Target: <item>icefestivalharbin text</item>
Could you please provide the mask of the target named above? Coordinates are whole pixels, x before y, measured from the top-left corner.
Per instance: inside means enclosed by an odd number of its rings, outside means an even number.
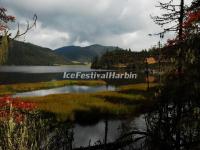
[[[118,72],[64,72],[63,77],[65,79],[137,79],[138,75],[136,73],[130,72],[116,73]]]

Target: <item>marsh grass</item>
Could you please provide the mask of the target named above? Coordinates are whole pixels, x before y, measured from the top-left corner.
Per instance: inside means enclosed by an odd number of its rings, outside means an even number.
[[[132,84],[128,85],[120,86],[120,88],[119,88],[121,92],[126,91],[147,91],[147,84],[145,83],[139,83],[137,84]],[[149,86],[150,88],[154,88],[154,87],[158,86],[158,83],[150,83]]]
[[[77,117],[76,113],[80,113],[87,114],[88,115],[84,117],[93,117],[93,115],[97,115],[98,116],[104,114],[117,116],[118,115],[124,115],[130,112],[129,108],[133,108],[123,104],[117,103],[112,103],[103,99],[99,97],[96,97],[92,94],[74,94],[70,93],[72,94],[63,94],[51,95],[40,97],[32,97],[26,98],[24,99],[35,103],[36,103],[40,109],[48,112],[52,112],[56,114],[61,117],[59,119],[63,120],[63,119],[72,121],[78,119],[74,117],[76,116]]]
[[[145,106],[150,106],[148,105],[152,103],[148,94],[146,95],[147,92],[144,89],[145,84],[137,84],[140,86],[135,85],[131,85],[119,87],[119,90],[115,91],[100,92],[92,93],[82,93],[54,94],[45,96],[37,97],[27,97],[23,100],[36,103],[40,110],[51,112],[57,115],[59,120],[68,120],[72,121],[81,120],[92,120],[96,118],[112,117],[116,117],[118,118],[123,117],[127,117],[131,115],[133,116]],[[130,90],[141,91],[138,93],[130,92]],[[156,84],[150,86],[152,87],[156,86]]]
[[[144,96],[140,94],[136,94],[130,93],[132,94],[128,93],[130,94],[121,93],[121,91],[117,92],[114,92],[111,91],[107,92],[102,92],[94,94],[95,96],[106,99],[106,101],[108,101],[114,103],[118,103],[127,105],[130,104],[137,104],[142,102],[146,100],[145,96]]]
[[[18,92],[35,91],[33,90],[47,89],[56,87],[60,87],[68,85],[83,85],[92,86],[105,85],[106,83],[105,81],[101,80],[86,80],[88,81],[82,80],[62,80],[58,81],[52,81],[46,82],[28,83],[11,84],[7,85],[0,85],[0,95],[9,95],[14,94]]]
[[[136,114],[139,111],[144,111],[145,107],[148,107],[153,104],[151,98],[154,93],[153,89],[158,85],[154,83],[149,84],[151,89],[147,91],[147,86],[144,82],[139,84],[126,85],[118,87],[116,91],[110,91],[91,93],[78,93],[58,94],[54,94],[45,96],[37,97],[28,97],[22,98],[26,101],[33,102],[37,104],[39,110],[56,114],[57,118],[60,120],[68,120],[72,121],[81,120],[93,120],[96,118],[102,118],[106,116],[109,117],[124,117]],[[104,85],[107,83],[103,81],[93,81],[71,80],[65,80],[61,81],[44,82],[34,83],[26,83],[7,85],[0,85],[0,94],[11,93],[13,94],[17,92],[28,91],[62,86],[69,85],[87,85],[89,86]]]

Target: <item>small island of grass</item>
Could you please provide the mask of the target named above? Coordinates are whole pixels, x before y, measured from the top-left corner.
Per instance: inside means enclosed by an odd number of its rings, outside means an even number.
[[[91,86],[106,85],[106,82],[102,80],[61,80],[57,81],[42,82],[30,83],[20,83],[16,84],[0,85],[0,96],[3,95],[12,95],[18,92],[24,92],[37,90],[44,89],[48,89],[52,88],[65,86],[70,85],[84,85]]]

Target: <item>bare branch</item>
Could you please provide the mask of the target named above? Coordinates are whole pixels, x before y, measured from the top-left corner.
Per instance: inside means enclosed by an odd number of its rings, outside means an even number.
[[[159,5],[155,7],[159,7],[162,10],[166,11],[165,13],[160,15],[161,16],[157,16],[151,17],[155,23],[163,28],[163,31],[159,33],[158,34],[158,35],[162,33],[162,34],[166,34],[164,33],[172,31],[174,32],[178,32],[180,38],[182,35],[182,21],[184,17],[184,11],[186,10],[186,6],[185,8],[184,3],[180,3],[180,5],[174,4],[175,1],[173,0],[168,1],[170,2],[164,2],[166,3],[159,2]]]
[[[18,22],[18,27],[16,35],[12,38],[13,40],[20,37],[24,35],[30,30],[34,27],[36,26],[37,19],[37,15],[35,14],[33,17],[33,22],[30,26],[29,21],[27,21],[27,25],[25,31],[21,33],[20,32],[20,26]]]

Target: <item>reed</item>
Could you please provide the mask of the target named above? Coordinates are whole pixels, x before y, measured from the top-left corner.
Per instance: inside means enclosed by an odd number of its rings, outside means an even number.
[[[54,113],[58,116],[63,120],[68,120],[75,121],[81,117],[86,118],[103,117],[107,116],[114,117],[123,117],[133,115],[143,106],[146,104],[152,103],[150,99],[149,94],[146,95],[146,91],[144,91],[144,84],[138,84],[136,85],[131,85],[119,87],[120,88],[116,91],[99,92],[93,93],[82,93],[54,94],[45,96],[37,97],[27,97],[23,100],[27,101],[36,103],[40,110],[44,110],[45,111]],[[140,93],[128,92],[131,90],[136,90],[141,92]],[[156,84],[150,86],[152,87],[156,86]]]
[[[130,90],[135,91],[147,91],[147,84],[145,83],[139,83],[137,84],[133,84],[121,86],[120,85],[120,89],[119,87],[120,91],[132,91]],[[158,83],[150,83],[149,86],[151,88],[158,86]]]

